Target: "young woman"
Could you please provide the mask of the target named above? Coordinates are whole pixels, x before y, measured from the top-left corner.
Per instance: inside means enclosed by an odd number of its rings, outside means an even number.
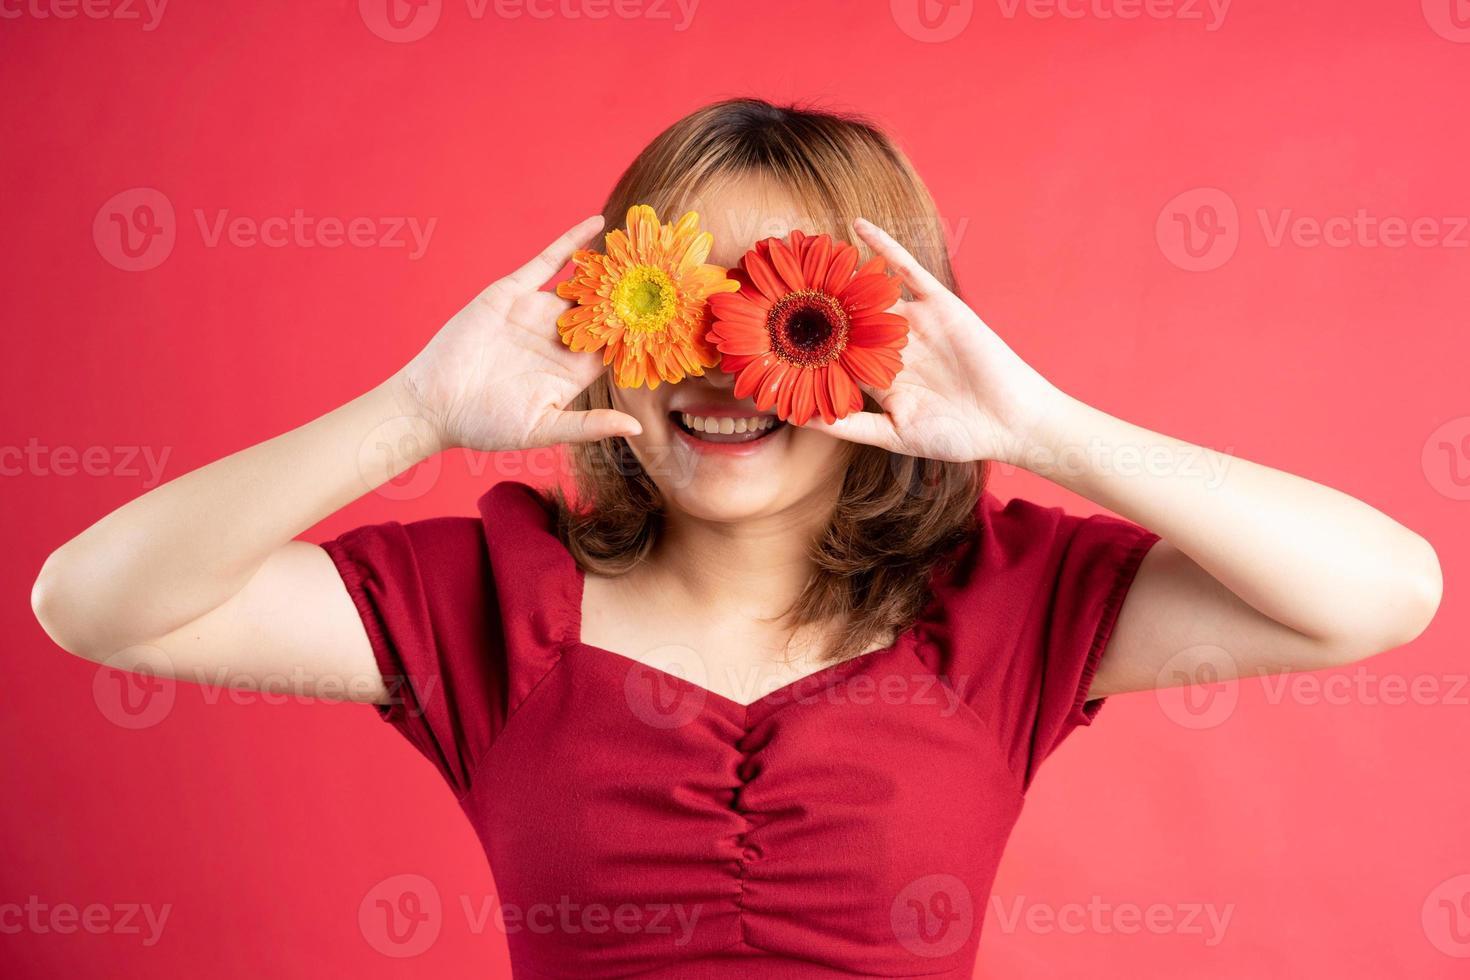
[[[1410,641],[1434,616],[1442,588],[1436,554],[1423,539],[1361,502],[1312,482],[1146,431],[1069,397],[1018,357],[957,295],[933,203],[907,161],[881,133],[859,120],[740,99],[699,110],[658,137],[624,175],[605,207],[473,300],[404,369],[356,400],[303,427],[204,467],[127,504],[54,552],[35,585],[35,613],[62,648],[110,664],[246,686],[283,675],[300,678],[303,693],[372,703],[440,769],[484,843],[503,907],[521,916],[507,931],[517,977],[969,977],[994,868],[1040,763],[1110,695],[1181,683],[1204,664],[1223,676],[1336,667]],[[692,205],[714,237],[710,263],[733,268],[756,240],[798,230],[852,240],[888,262],[907,290],[892,309],[909,323],[901,373],[886,389],[866,388],[868,410],[832,422],[780,423],[716,367],[659,387],[614,388],[600,356],[564,347],[555,323],[571,304],[540,288],[610,220],[641,203],[668,220]],[[569,443],[578,485],[572,503],[510,482],[489,489],[476,516],[359,528],[321,547],[293,539],[379,482],[450,446],[497,452]],[[985,460],[1026,467],[1127,518],[1079,518],[1017,500],[1002,506],[982,488]],[[817,360],[840,348],[847,326],[818,312],[762,326],[794,356]]]

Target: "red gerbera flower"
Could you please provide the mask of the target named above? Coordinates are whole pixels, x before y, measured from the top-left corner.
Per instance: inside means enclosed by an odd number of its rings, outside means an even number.
[[[757,243],[729,274],[742,284],[738,292],[712,295],[708,302],[714,321],[706,338],[722,352],[721,370],[736,375],[735,397],[753,397],[763,412],[774,406],[778,417],[802,426],[816,413],[829,423],[863,408],[859,382],[878,388],[888,388],[902,365],[901,349],[907,342],[908,320],[888,310],[900,297],[900,282],[887,274],[884,260],[876,257],[858,268],[858,248],[823,235],[809,236],[794,230],[784,241],[773,237]]]

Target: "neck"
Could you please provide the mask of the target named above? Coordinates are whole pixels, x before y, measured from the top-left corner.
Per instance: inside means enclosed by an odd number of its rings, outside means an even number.
[[[663,532],[650,564],[660,589],[704,608],[710,621],[718,622],[727,617],[739,620],[775,618],[789,609],[808,582],[815,567],[810,555],[810,546],[827,525],[835,503],[835,499],[810,499],[771,516],[736,522],[714,522],[671,511],[666,514]]]

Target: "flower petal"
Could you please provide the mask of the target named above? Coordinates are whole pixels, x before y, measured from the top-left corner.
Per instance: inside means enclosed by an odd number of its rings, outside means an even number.
[[[689,237],[687,241],[677,239],[669,253],[670,264],[681,274],[686,274],[705,263],[713,246],[713,235],[707,231]]]
[[[723,372],[731,374],[740,374],[746,367],[759,361],[766,355],[746,355],[724,354],[719,356],[717,360],[708,366],[713,366],[717,362]]]
[[[899,314],[886,313],[870,313],[853,319],[849,328],[849,342],[864,347],[892,346],[901,348],[906,343],[909,327],[907,319]]]
[[[886,311],[896,303],[901,293],[901,287],[898,280],[882,274],[870,274],[865,276],[854,278],[851,282],[837,297],[850,316],[857,317],[866,313]]]
[[[840,356],[841,362],[857,380],[872,387],[881,389],[886,388],[891,384],[901,363],[897,355],[885,356],[889,351],[885,348],[867,348],[849,345]]]
[[[758,325],[764,325],[770,309],[769,305],[763,305],[744,291],[719,293],[709,297],[709,309],[714,317],[721,320],[733,320]]]
[[[797,425],[804,425],[811,417],[817,409],[814,391],[816,372],[809,368],[801,368],[796,371],[793,381],[789,420]]]
[[[839,361],[828,366],[828,386],[836,417],[841,418],[862,409],[862,394],[844,365]]]
[[[656,213],[649,205],[634,205],[627,213],[628,235],[635,253],[640,256],[649,254],[658,244],[661,232],[661,227]]]
[[[783,286],[780,278],[767,260],[756,250],[748,251],[743,260],[743,265],[751,281],[765,298],[771,303],[777,302],[787,291]]]
[[[820,235],[808,240],[803,260],[802,274],[805,282],[817,288],[825,286],[828,269],[832,256],[832,241],[829,235]]]
[[[735,398],[740,399],[751,397],[753,393],[760,389],[762,380],[779,359],[773,354],[768,354],[756,359],[740,369],[735,382],[733,393]],[[722,361],[722,369],[726,362]]]
[[[768,411],[775,405],[781,392],[787,388],[788,363],[773,355],[769,367],[760,378],[758,386],[751,393],[757,408],[762,411]]]
[[[769,243],[769,253],[772,265],[781,277],[787,288],[782,292],[798,292],[806,288],[801,265],[796,256],[780,240],[772,239]]]
[[[768,352],[771,348],[769,332],[762,328],[751,327],[739,321],[725,321],[717,320],[710,325],[709,334],[715,346],[724,354],[756,355]]]
[[[831,395],[829,374],[834,369],[834,365],[826,364],[814,370],[815,377],[814,392],[817,412],[821,415],[823,420],[829,423],[835,421],[836,416]],[[835,366],[837,370],[841,370],[840,366]]]
[[[637,257],[634,247],[627,234],[621,229],[615,229],[606,234],[604,243],[607,257],[621,270],[637,264]]]
[[[776,415],[783,420],[789,420],[793,411],[793,399],[797,389],[797,383],[800,377],[805,373],[803,369],[793,366],[788,366],[784,374],[776,385],[775,396]],[[765,384],[769,388],[772,382],[768,378]]]
[[[846,287],[858,262],[859,254],[856,248],[846,243],[837,243],[829,264],[824,290],[829,294],[836,295]]]

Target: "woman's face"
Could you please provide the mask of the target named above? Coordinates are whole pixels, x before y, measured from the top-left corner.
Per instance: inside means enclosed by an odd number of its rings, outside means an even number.
[[[759,412],[751,398],[737,400],[733,393],[734,376],[715,368],[672,385],[663,383],[656,389],[620,389],[610,383],[614,407],[635,417],[644,431],[628,440],[640,463],[661,491],[667,506],[697,518],[716,521],[742,521],[836,501],[852,446],[833,437],[778,421],[773,412]],[[794,201],[764,183],[737,181],[703,197],[698,204],[702,228],[714,234],[714,246],[708,262],[732,268],[757,240],[808,227]]]

